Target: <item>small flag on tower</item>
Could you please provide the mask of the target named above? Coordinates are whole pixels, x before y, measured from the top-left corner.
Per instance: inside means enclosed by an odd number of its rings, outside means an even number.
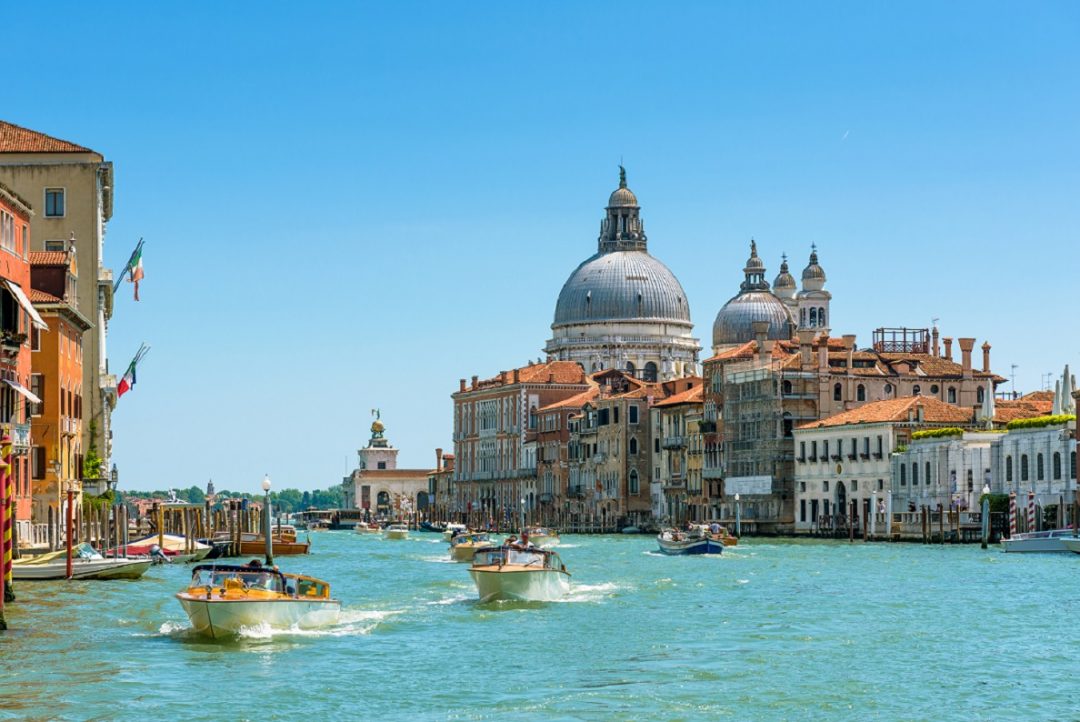
[[[133,388],[136,382],[136,367],[149,350],[149,346],[142,344],[134,357],[117,387],[117,394],[118,398],[122,396]]]
[[[114,286],[114,292],[118,289],[120,284],[126,276],[130,282],[134,283],[134,300],[139,302],[139,281],[143,279],[144,275],[144,271],[142,261],[143,240],[140,238],[125,267],[121,272]]]

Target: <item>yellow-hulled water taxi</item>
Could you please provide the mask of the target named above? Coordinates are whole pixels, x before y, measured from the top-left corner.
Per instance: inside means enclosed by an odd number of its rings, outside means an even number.
[[[560,542],[559,534],[555,529],[537,526],[526,528],[525,533],[529,542],[533,545],[539,547],[552,547],[557,546]]]
[[[492,547],[492,541],[489,534],[485,532],[467,532],[459,534],[451,539],[449,552],[452,560],[458,562],[471,562],[477,549]]]
[[[196,632],[214,638],[233,636],[245,628],[267,625],[272,629],[315,628],[337,624],[340,612],[340,601],[330,598],[330,584],[308,576],[285,574],[272,567],[207,564],[195,567],[189,587],[176,595],[188,616]]]
[[[537,602],[556,601],[566,596],[570,589],[570,575],[557,553],[536,547],[508,544],[500,547],[489,547],[476,550],[469,572],[476,584],[481,602],[498,601],[514,601]]]

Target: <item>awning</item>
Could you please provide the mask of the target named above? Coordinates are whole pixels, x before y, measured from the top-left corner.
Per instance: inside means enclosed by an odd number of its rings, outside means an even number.
[[[32,403],[38,404],[42,403],[40,399],[29,390],[15,381],[8,379],[4,379],[4,382]]]
[[[34,326],[41,330],[48,331],[49,327],[43,320],[19,285],[5,279],[4,282],[9,291],[13,294],[22,308],[27,312]]]

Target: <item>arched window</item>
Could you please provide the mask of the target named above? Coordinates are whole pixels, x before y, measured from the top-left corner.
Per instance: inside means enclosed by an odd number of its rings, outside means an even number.
[[[826,326],[826,316],[824,308],[818,308],[818,325],[822,327]]]
[[[636,370],[635,365],[631,362],[627,361],[625,367],[626,372],[631,375],[634,375]]]
[[[644,369],[644,381],[653,382],[657,381],[657,366],[654,362],[647,362]]]
[[[925,464],[925,482],[928,486],[931,482],[931,465],[928,460]]]
[[[785,395],[790,395],[793,389],[792,384],[790,380],[784,380],[782,384],[782,393]]]
[[[893,392],[893,387],[891,383],[886,383],[884,387],[884,393],[887,395],[891,395]]]
[[[833,391],[833,401],[842,401],[842,385],[839,383],[835,383]]]
[[[866,401],[866,390],[864,385],[858,384],[856,391],[856,397],[857,401]]]
[[[921,386],[917,384],[912,387],[912,394],[916,396],[922,395],[921,394]]]
[[[1060,452],[1054,452],[1052,461],[1053,469],[1053,477],[1056,481],[1061,479],[1061,457]]]
[[[900,473],[900,486],[906,486],[906,464],[901,464],[899,469]]]
[[[1022,454],[1020,462],[1020,481],[1029,481],[1029,468],[1028,457],[1026,454]]]
[[[912,484],[914,486],[919,484],[919,471],[917,462],[912,462],[911,468]]]
[[[817,312],[816,308],[811,308],[809,312],[810,327],[817,327]]]
[[[793,438],[793,418],[790,412],[784,412],[782,419],[783,427],[783,434],[784,438]]]
[[[634,495],[638,494],[640,490],[639,485],[639,478],[636,469],[630,469],[628,480],[629,488],[629,493]]]
[[[1038,481],[1044,480],[1044,458],[1042,453],[1038,453],[1036,461],[1036,477]]]
[[[628,450],[630,455],[637,455],[638,451],[638,443],[635,437],[631,437],[628,446]]]
[[[1006,456],[1006,482],[1013,482],[1013,461],[1011,456]]]
[[[957,400],[957,396],[955,387],[949,387],[947,391],[947,399],[948,403],[952,403],[955,404]]]
[[[804,327],[807,325],[807,310],[804,306],[804,308],[800,309],[800,325]]]

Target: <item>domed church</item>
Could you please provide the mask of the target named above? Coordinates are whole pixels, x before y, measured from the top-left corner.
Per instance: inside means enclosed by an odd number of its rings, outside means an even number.
[[[598,251],[578,266],[563,286],[557,301],[552,329],[553,337],[546,344],[545,351],[552,359],[577,361],[590,373],[601,369],[618,368],[647,381],[666,380],[696,373],[700,344],[692,335],[693,327],[686,295],[680,283],[664,264],[649,254],[637,197],[627,186],[625,170],[621,165],[619,187],[610,195],[598,241]]]

